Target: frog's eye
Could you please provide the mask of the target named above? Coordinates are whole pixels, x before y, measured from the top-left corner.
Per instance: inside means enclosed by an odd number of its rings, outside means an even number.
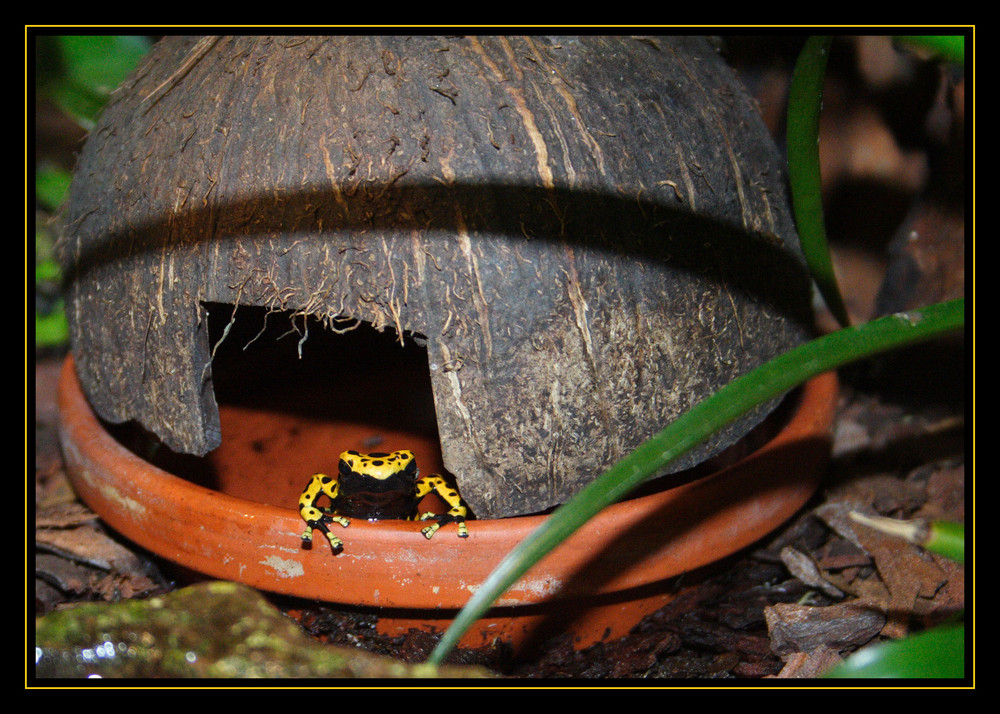
[[[415,480],[417,477],[417,464],[411,453],[408,463],[407,461],[401,472],[406,476]]]
[[[339,463],[339,474],[342,476],[352,473],[355,469],[356,460],[352,457],[356,456],[360,457],[360,455],[355,452],[344,452],[341,456]]]

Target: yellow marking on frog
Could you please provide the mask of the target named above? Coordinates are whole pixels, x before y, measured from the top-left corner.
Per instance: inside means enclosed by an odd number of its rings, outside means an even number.
[[[459,537],[469,537],[465,520],[469,512],[457,489],[451,486],[442,476],[435,474],[420,478],[413,453],[407,449],[387,453],[363,454],[349,449],[340,455],[337,479],[321,473],[314,474],[301,494],[299,501],[300,514],[307,526],[302,536],[303,543],[311,543],[313,530],[319,530],[326,536],[335,553],[343,547],[343,542],[329,530],[328,525],[335,522],[346,528],[350,523],[348,516],[373,519],[390,517],[436,521],[420,531],[429,540],[442,525],[456,521]],[[430,492],[435,492],[450,506],[446,514],[429,513],[418,514],[417,505]],[[316,502],[324,494],[330,499],[330,508],[317,507]]]

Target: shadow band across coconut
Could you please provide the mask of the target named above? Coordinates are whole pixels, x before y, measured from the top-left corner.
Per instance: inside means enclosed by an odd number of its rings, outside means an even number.
[[[247,500],[237,479],[226,483],[227,493],[200,486],[149,464],[114,439],[87,403],[70,357],[64,366],[60,387],[60,436],[69,474],[78,493],[111,527],[155,553],[211,577],[238,581],[270,592],[377,609],[380,631],[399,635],[412,626],[441,632],[507,552],[543,521],[544,515],[469,521],[469,538],[460,540],[445,526],[429,541],[423,538],[418,521],[354,521],[343,532],[345,551],[334,557],[327,547],[301,548],[302,519],[282,495],[278,504]],[[668,602],[674,593],[673,577],[725,557],[753,543],[795,513],[814,492],[827,460],[836,393],[836,375],[826,374],[809,381],[796,395],[792,414],[776,436],[745,459],[710,476],[614,504],[602,512],[531,570],[463,640],[465,646],[484,645],[498,639],[518,648],[543,631],[569,631],[578,647],[625,634],[640,618]],[[260,474],[244,470],[247,479],[260,479]]]

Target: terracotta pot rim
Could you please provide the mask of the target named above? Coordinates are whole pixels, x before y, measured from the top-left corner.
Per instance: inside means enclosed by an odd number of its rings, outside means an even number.
[[[469,521],[470,538],[460,540],[446,525],[429,542],[420,535],[421,524],[407,521],[354,522],[339,534],[345,541],[345,551],[335,557],[320,537],[310,550],[301,549],[302,520],[294,509],[248,501],[195,484],[146,463],[114,439],[96,417],[82,391],[71,355],[65,362],[60,382],[60,435],[69,474],[79,494],[111,527],[153,552],[213,577],[239,581],[262,589],[303,597],[384,607],[460,608],[506,552],[542,522],[545,515]],[[525,605],[564,595],[566,582],[580,581],[578,574],[621,526],[634,531],[637,545],[628,540],[620,552],[650,551],[634,567],[601,583],[596,592],[618,592],[690,570],[748,545],[794,513],[814,491],[818,479],[817,468],[804,468],[802,477],[784,476],[749,496],[766,502],[742,504],[729,498],[736,485],[747,483],[747,464],[766,460],[791,445],[818,438],[827,445],[836,396],[836,376],[831,373],[813,379],[803,387],[798,409],[778,435],[743,462],[696,481],[610,506],[536,566],[506,594],[500,605]],[[643,529],[660,514],[668,514],[678,547],[662,550]],[[718,519],[741,533],[706,538],[701,529],[714,528]],[[691,526],[675,526],[691,512]]]

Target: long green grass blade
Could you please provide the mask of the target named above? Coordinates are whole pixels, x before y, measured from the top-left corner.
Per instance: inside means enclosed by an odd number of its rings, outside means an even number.
[[[733,381],[688,411],[593,481],[570,501],[559,508],[507,555],[459,613],[429,658],[429,662],[440,663],[474,621],[483,615],[497,598],[532,566],[604,507],[618,500],[643,482],[662,472],[665,466],[747,411],[784,393],[812,377],[856,360],[961,329],[964,324],[964,297],[921,309],[880,318],[859,326],[849,327],[811,341],[775,358]]]
[[[823,298],[834,317],[842,327],[848,325],[849,320],[832,265],[824,223],[818,143],[819,123],[823,87],[831,39],[823,36],[809,38],[800,54],[793,72],[789,92],[786,141],[790,184],[797,227],[804,254],[811,273]]]

